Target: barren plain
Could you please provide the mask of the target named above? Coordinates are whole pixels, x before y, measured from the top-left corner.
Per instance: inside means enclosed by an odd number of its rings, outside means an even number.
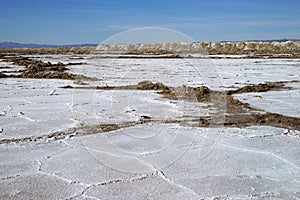
[[[180,44],[177,48],[181,50],[170,52],[175,46],[170,45],[150,47],[146,46],[100,47],[92,52],[90,48],[64,49],[17,49],[1,50],[0,63],[0,199],[271,199],[300,199],[300,72],[299,43],[287,43],[280,44],[228,44],[201,44],[208,54],[197,53],[197,45]],[[187,48],[189,53],[178,54]]]

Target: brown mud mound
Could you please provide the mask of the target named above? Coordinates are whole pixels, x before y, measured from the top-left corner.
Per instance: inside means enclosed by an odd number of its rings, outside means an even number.
[[[75,80],[77,76],[76,75],[65,72],[69,68],[66,68],[64,64],[60,63],[58,63],[54,65],[50,63],[45,63],[41,61],[36,61],[38,62],[34,62],[26,67],[26,70],[21,73],[20,77],[23,78],[37,78],[42,79],[40,78],[53,79],[62,79]]]
[[[234,126],[241,127],[255,125],[268,125],[272,126],[285,128],[290,129],[300,130],[300,118],[286,116],[278,114],[252,108],[249,104],[245,103],[233,98],[230,94],[240,93],[238,94],[249,92],[263,92],[286,89],[291,89],[284,86],[284,82],[276,82],[272,83],[245,86],[237,90],[233,90],[225,92],[217,91],[213,91],[205,86],[195,88],[183,86],[175,88],[160,92],[165,98],[176,99],[181,100],[203,102],[212,103],[215,108],[220,111],[224,110],[218,114],[223,116],[225,113],[224,119],[220,121],[225,124],[223,126]],[[212,116],[208,121],[205,119],[203,124],[203,120],[199,122],[199,127],[204,125],[212,127],[221,125],[216,123],[212,124]]]
[[[283,83],[278,83],[270,83],[246,86],[238,90],[232,91],[223,92],[217,91],[212,91],[208,88],[204,86],[196,88],[188,87],[185,86],[176,88],[161,92],[164,97],[174,99],[184,100],[188,101],[207,102],[212,103],[215,108],[220,111],[222,110],[224,111],[219,113],[220,116],[225,114],[223,122],[221,119],[221,122],[226,126],[234,126],[241,127],[255,125],[268,125],[272,126],[285,128],[290,129],[300,130],[300,118],[286,116],[278,114],[252,108],[250,105],[233,98],[230,94],[236,93],[253,92],[264,92],[268,91],[275,90],[287,89]],[[208,120],[204,124],[211,127],[221,125],[215,123],[213,124],[211,123],[212,117]],[[203,124],[200,120],[199,126],[203,126]]]
[[[267,125],[284,128],[291,129],[300,130],[300,118],[293,117],[281,115],[279,114],[267,112],[265,111],[252,108],[249,104],[243,103],[229,95],[227,95],[227,102],[225,122],[225,126],[236,126],[240,127],[258,125]]]
[[[170,88],[161,83],[157,82],[158,83],[154,83],[150,81],[143,81],[139,83],[138,84],[138,85],[117,86],[71,86],[69,85],[60,87],[60,88],[69,89],[86,89],[103,90],[163,90],[165,91],[170,89]]]
[[[69,85],[61,88],[82,89],[115,90],[130,90],[134,89],[141,90],[152,90],[156,91],[159,90],[157,93],[162,95],[165,98],[176,100],[181,100],[193,102],[201,102],[208,103],[218,111],[209,117],[198,116],[192,116],[190,121],[186,119],[183,121],[179,119],[178,120],[164,121],[164,123],[170,123],[191,124],[188,122],[195,122],[195,117],[198,117],[198,126],[202,127],[227,126],[241,127],[257,125],[267,125],[291,129],[300,130],[300,118],[286,116],[274,113],[266,112],[266,111],[253,108],[248,104],[233,98],[232,94],[238,94],[250,92],[261,92],[274,91],[286,89],[292,89],[283,85],[289,82],[276,82],[245,86],[237,90],[221,91],[214,91],[205,86],[197,87],[189,87],[184,85],[179,87],[168,87],[161,83],[154,83],[150,81],[142,81],[137,85],[121,86],[113,87],[107,86],[103,87],[99,86],[93,87],[74,87]],[[220,118],[220,119],[217,123],[215,118]]]
[[[35,72],[25,71],[18,77],[25,78],[43,79],[60,79],[71,80],[75,80],[77,76],[75,75],[63,72],[49,71]]]
[[[9,77],[9,76],[1,72],[0,73],[0,78],[5,78]]]
[[[140,90],[169,90],[169,87],[168,87],[163,84],[158,82],[159,83],[153,83],[150,81],[141,81],[143,82],[139,82],[137,86],[137,89]]]
[[[233,94],[237,94],[253,92],[266,92],[271,90],[275,91],[275,90],[292,89],[288,87],[285,87],[284,84],[285,82],[266,82],[268,83],[263,83],[247,85],[243,87],[236,90],[227,91],[229,95]]]
[[[157,93],[164,95],[163,96],[166,98],[180,100],[192,101],[205,102],[210,101],[210,93],[212,92],[208,87],[204,86],[199,87],[195,88],[191,87],[188,87],[184,85],[183,86],[172,88],[166,87],[168,88],[163,89],[163,91]]]
[[[60,63],[58,63],[54,65],[50,63],[45,63],[41,61],[36,61],[38,62],[34,62],[26,67],[26,70],[21,73],[20,77],[25,78],[38,78],[57,79],[62,79],[75,80],[76,76],[76,75],[71,74],[64,72],[69,69],[67,68],[66,68],[64,64]]]
[[[79,76],[69,73],[65,72],[69,69],[65,66],[72,65],[77,65],[86,64],[84,63],[70,63],[66,64],[59,62],[57,64],[53,64],[50,62],[44,62],[40,60],[36,60],[26,57],[18,56],[14,56],[6,57],[2,55],[4,63],[5,62],[12,62],[12,64],[25,67],[25,70],[20,70],[16,72],[21,72],[21,74],[20,75],[10,76],[0,76],[0,78],[14,77],[21,78],[31,78],[44,79],[42,78],[49,79],[60,79],[75,80]],[[79,77],[84,78],[85,77],[81,76]]]

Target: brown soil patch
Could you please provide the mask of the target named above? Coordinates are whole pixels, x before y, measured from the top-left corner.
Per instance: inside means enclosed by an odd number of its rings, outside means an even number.
[[[5,73],[0,72],[0,78],[7,78],[9,76],[5,74],[3,74]]]
[[[148,116],[141,116],[140,121],[126,122],[122,124],[104,124],[74,128],[68,130],[63,132],[57,132],[50,134],[40,136],[15,139],[6,139],[0,140],[0,144],[7,143],[13,143],[46,140],[60,140],[69,137],[81,136],[112,131],[136,125],[136,124],[153,122],[164,123],[176,123],[185,126],[210,127],[236,127],[257,126],[266,125],[300,131],[300,118],[286,116],[252,108],[247,104],[233,98],[230,94],[237,93],[258,91],[263,92],[285,88],[282,82],[262,84],[246,86],[240,89],[227,91],[223,92],[210,90],[208,87],[204,86],[194,88],[192,87],[183,86],[174,88],[168,87],[161,83],[153,83],[149,81],[143,81],[137,85],[113,87],[78,87],[66,86],[60,88],[85,89],[102,89],[110,90],[119,89],[160,90],[157,92],[166,98],[190,101],[213,103],[213,106],[220,110],[226,109],[226,112],[220,112],[217,117],[223,118],[226,120],[221,120],[219,124],[212,120],[216,116],[212,115],[207,117],[201,116],[191,116],[190,120],[186,119],[182,120],[181,119],[157,121],[152,120],[152,118]]]
[[[252,92],[262,92],[291,89],[291,88],[283,86],[285,82],[278,82],[248,85],[236,90],[222,91],[214,91],[205,86],[197,87],[182,86],[174,88],[166,86],[161,83],[153,83],[150,81],[143,81],[136,85],[112,87],[107,86],[103,87],[81,87],[65,86],[61,88],[82,89],[116,90],[130,90],[134,89],[141,90],[155,90],[165,98],[176,100],[211,103],[211,105],[221,112],[211,117],[203,117],[199,116],[198,121],[199,122],[198,126],[204,127],[225,126],[230,126],[241,127],[257,125],[267,125],[291,129],[300,130],[300,118],[286,116],[253,108],[247,104],[233,98],[232,94],[238,94]],[[164,123],[176,123],[187,124],[188,120],[183,121],[181,120],[171,120]],[[218,123],[212,119],[217,117],[221,118]],[[190,121],[191,123],[195,118]]]
[[[16,71],[21,73],[20,75],[4,76],[4,74],[0,75],[0,78],[14,77],[15,78],[26,78],[47,79],[61,79],[74,80],[78,78],[78,75],[74,75],[65,71],[70,70],[65,66],[72,65],[77,65],[86,64],[84,63],[72,63],[64,64],[60,62],[56,64],[52,64],[51,62],[47,62],[47,63],[40,60],[35,60],[27,57],[17,56],[6,57],[2,55],[2,58],[4,62],[12,62],[14,65],[23,66],[25,67],[25,70],[22,70]],[[84,78],[86,77],[80,76],[80,78]]]
[[[239,93],[254,92],[265,92],[273,90],[278,90],[287,89],[282,82],[277,82],[271,83],[245,86],[237,90],[233,90],[225,92],[216,91],[212,91],[208,88],[204,86],[195,88],[183,86],[167,90],[160,92],[165,98],[182,100],[202,102],[208,102],[213,103],[213,106],[220,110],[226,109],[226,112],[218,114],[225,115],[223,122],[225,126],[234,126],[241,127],[255,125],[268,125],[272,126],[285,128],[290,129],[300,130],[300,118],[286,116],[274,113],[272,113],[252,108],[251,106],[238,100],[233,98],[231,94]],[[199,122],[199,126],[210,126],[210,127],[222,125],[223,124],[211,123],[212,117],[209,119],[202,118]]]
[[[136,88],[139,90],[169,90],[169,87],[168,87],[161,83],[153,83],[150,81],[141,81],[143,82],[139,82]]]
[[[72,128],[65,131],[54,132],[54,133],[38,136],[34,136],[21,138],[5,139],[0,140],[0,144],[27,142],[37,141],[56,140],[61,140],[67,138],[75,137],[80,136],[95,134],[103,133],[120,129],[136,125],[137,124],[141,122],[125,122],[127,123],[119,124],[103,124],[87,126],[83,126],[76,128]]]
[[[265,83],[253,84],[245,86],[236,90],[227,91],[229,95],[233,94],[237,94],[253,92],[266,92],[271,90],[275,91],[275,90],[292,89],[288,87],[285,87],[285,83],[287,82],[272,82],[268,83]]]
[[[60,87],[60,88],[71,89],[88,89],[105,90],[169,90],[169,87],[168,87],[161,83],[153,83],[150,81],[142,81],[136,85],[118,86],[71,86],[69,85]]]

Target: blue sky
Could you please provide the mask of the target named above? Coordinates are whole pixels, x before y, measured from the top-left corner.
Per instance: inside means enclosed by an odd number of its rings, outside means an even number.
[[[1,0],[0,13],[0,42],[5,41],[10,41],[26,43],[68,44],[77,43],[99,43],[112,35],[132,28],[145,27],[161,27],[173,29],[186,34],[198,41],[246,40],[251,39],[267,39],[300,38],[300,0],[253,0],[249,1],[237,0],[131,0],[53,0],[49,1],[39,0]]]

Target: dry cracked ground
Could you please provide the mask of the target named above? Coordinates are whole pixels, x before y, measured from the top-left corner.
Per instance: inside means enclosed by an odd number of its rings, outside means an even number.
[[[300,106],[300,59],[214,59],[210,58],[190,59],[170,58],[166,59],[136,58],[102,58],[97,55],[23,55],[1,54],[0,71],[0,86],[1,90],[0,105],[0,199],[7,199],[300,199]]]

